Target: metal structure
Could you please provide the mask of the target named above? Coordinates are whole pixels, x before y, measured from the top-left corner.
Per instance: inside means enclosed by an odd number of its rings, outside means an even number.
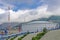
[[[10,18],[10,10],[9,12],[10,8],[9,6],[8,8],[8,19],[9,25],[8,26],[9,34],[11,29]],[[21,29],[20,27],[22,26],[18,26],[18,30],[20,33]]]
[[[11,32],[9,30],[11,29],[10,22],[10,10],[9,12],[10,8],[9,6],[8,8],[8,13],[7,11],[8,15],[8,21],[9,23],[7,28],[8,32],[9,33]]]
[[[20,33],[21,29],[21,26],[19,26],[18,30]]]

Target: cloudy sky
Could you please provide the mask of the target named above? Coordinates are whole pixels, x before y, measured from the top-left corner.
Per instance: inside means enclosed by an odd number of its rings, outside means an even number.
[[[25,22],[33,20],[44,17],[48,17],[52,15],[60,15],[60,0],[0,0],[0,23],[7,22],[8,22],[8,15],[10,11],[10,18],[11,22],[24,22],[25,20]],[[8,7],[10,7],[10,10],[8,10]]]

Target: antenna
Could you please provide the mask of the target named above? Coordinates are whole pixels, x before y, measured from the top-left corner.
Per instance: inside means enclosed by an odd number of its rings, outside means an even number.
[[[10,22],[10,12],[8,10],[9,15],[8,13],[8,22]],[[9,6],[8,9],[9,10],[10,10]]]
[[[9,23],[10,21],[10,14],[9,9],[10,11],[10,7],[9,6],[7,10],[8,16],[8,21]],[[8,26],[5,31],[5,34],[10,33],[9,29],[10,31],[10,23],[8,25]],[[8,30],[8,31],[7,32],[7,30]]]
[[[10,10],[9,12],[10,8],[8,5],[8,20],[9,24],[8,25],[8,30],[10,34],[10,26],[11,28],[10,21]]]

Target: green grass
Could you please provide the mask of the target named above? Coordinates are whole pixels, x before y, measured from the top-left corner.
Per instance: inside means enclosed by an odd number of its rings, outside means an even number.
[[[43,32],[39,33],[34,37],[33,36],[32,40],[38,40],[42,38],[47,32],[47,29],[45,28],[44,27]]]
[[[18,40],[22,40],[22,38],[18,38]]]
[[[46,33],[43,32],[38,34],[37,33],[36,37],[33,37],[32,40],[38,40]]]
[[[9,40],[14,40],[17,36],[14,37]]]
[[[23,38],[29,34],[29,32],[26,33],[26,34],[21,37],[18,38],[18,40],[22,40]]]

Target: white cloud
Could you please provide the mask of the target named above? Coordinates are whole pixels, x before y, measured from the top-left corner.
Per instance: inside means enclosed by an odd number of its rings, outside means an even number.
[[[53,10],[53,15],[59,15],[60,17],[60,7],[59,7],[55,10]]]
[[[0,14],[5,13],[5,10],[1,9],[0,10]]]
[[[13,20],[23,22],[25,20],[26,21],[30,21],[38,18],[45,17],[46,17],[50,14],[46,13],[47,9],[47,6],[42,6],[35,9],[25,10],[20,10],[16,12],[11,11],[11,18],[13,22]]]
[[[10,11],[11,22],[24,22],[25,20],[25,22],[29,21],[40,18],[44,17],[48,17],[52,15],[52,13],[47,11],[48,6],[47,5],[43,5],[43,6],[38,7],[35,9],[23,10],[18,10],[17,12],[10,10],[9,13]],[[1,20],[3,20],[3,22],[5,21],[6,23],[8,21],[7,18],[8,14],[7,16],[8,13],[6,13],[2,14],[5,15],[1,17],[3,18],[1,19],[0,20]],[[4,20],[3,19],[7,19],[6,20]]]
[[[52,7],[49,7],[51,4],[47,3],[42,5],[42,6],[40,6],[34,9],[25,9],[25,10],[19,10],[16,12],[12,10],[10,10],[10,17],[11,17],[11,22],[24,22],[25,21],[27,22],[27,21],[30,21],[35,19],[42,18],[42,17],[48,17],[52,15],[60,15],[60,7],[59,6],[58,7],[56,6],[56,9],[54,8],[54,9]],[[8,13],[6,13],[6,10],[0,9],[0,20],[1,22],[7,22],[8,20],[7,20],[7,17],[8,15],[7,15]],[[4,19],[6,19],[5,21]],[[50,9],[51,8],[51,10]],[[4,13],[2,14],[2,13]],[[48,2],[48,1],[47,1]],[[52,11],[51,10],[52,10]],[[2,16],[1,16],[2,15]]]
[[[53,12],[55,10],[58,8],[60,8],[60,0],[42,0],[43,4],[49,5],[48,6],[48,10]]]

